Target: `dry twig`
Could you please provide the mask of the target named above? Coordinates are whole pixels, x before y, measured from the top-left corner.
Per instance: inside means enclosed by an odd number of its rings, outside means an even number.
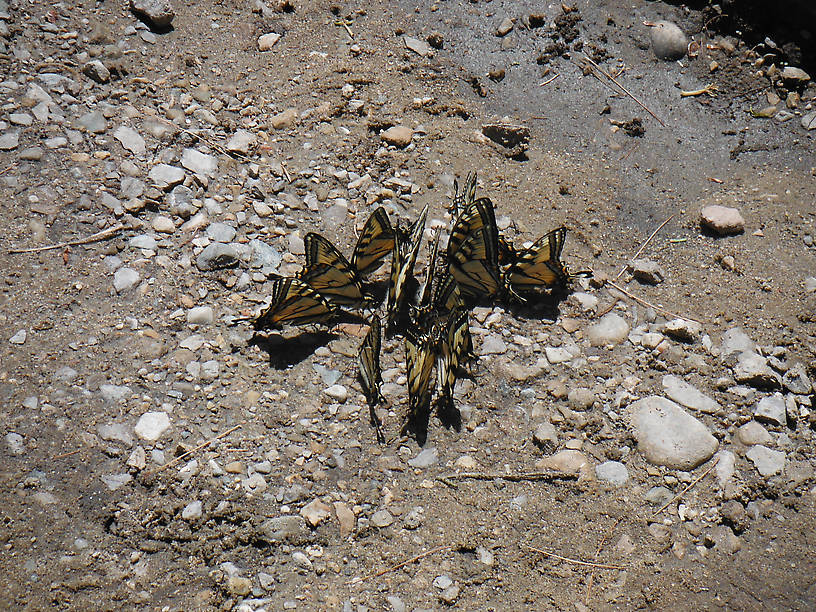
[[[650,307],[663,314],[674,318],[678,318],[695,322],[702,324],[702,322],[696,319],[686,316],[679,315],[659,306],[651,303],[633,294],[609,279],[606,284],[608,284],[622,293],[639,303],[647,307]]]
[[[681,97],[692,97],[707,94],[712,97],[716,97],[717,95],[718,87],[712,83],[700,89],[687,91],[681,90],[680,94]]]
[[[664,128],[667,125],[650,109],[611,75],[605,71],[595,62],[591,58],[584,56],[584,60],[590,64],[598,71],[611,81],[640,106],[660,123]],[[599,78],[598,81],[603,82]]]
[[[658,226],[641,246],[630,260],[631,261],[635,260],[642,253],[645,248],[659,231],[671,220],[677,215],[673,214]],[[627,263],[620,271],[615,278],[617,280],[624,273],[628,266]]]
[[[545,86],[553,81],[558,78],[559,74],[555,74],[554,76],[541,83],[540,84],[541,87]]]
[[[217,436],[206,441],[200,444],[194,448],[180,455],[162,466],[153,470],[150,470],[145,473],[146,475],[151,474],[158,473],[176,464],[183,459],[200,450],[220,439],[225,437],[242,426],[242,424],[239,424],[223,432]]]
[[[596,562],[602,550],[609,538],[620,523],[622,519],[618,518],[615,522],[604,535],[599,544],[593,559],[594,562]],[[587,587],[584,601],[585,605],[589,605],[590,594],[593,584],[594,572],[590,570],[587,582]]]
[[[398,564],[381,571],[362,577],[356,577],[345,583],[347,585],[358,584],[367,580],[381,576],[401,568],[409,564],[431,555],[451,548],[451,545],[442,545],[430,550],[410,558]]]
[[[577,480],[579,474],[568,474],[557,472],[506,473],[470,472],[459,472],[436,477],[441,482],[451,487],[456,488],[455,480],[473,479],[476,480],[494,480],[499,479],[513,482],[530,481]]]
[[[526,545],[526,548],[544,555],[550,557],[572,564],[596,568],[602,569],[619,570],[625,570],[626,568],[619,565],[605,564],[583,561],[566,557],[547,551]]]
[[[29,253],[39,252],[86,244],[102,240],[112,236],[125,228],[121,223],[104,230],[97,232],[86,238],[49,245],[39,247],[35,247],[20,249],[9,249],[8,253],[12,254]]]
[[[68,457],[78,453],[83,449],[76,449],[74,450],[69,452],[63,453],[52,458],[55,459],[60,459]]]
[[[719,461],[717,460],[699,476],[690,483],[681,491],[673,497],[650,517],[650,520],[656,517],[673,503],[681,498],[681,497],[698,483],[715,468]]]

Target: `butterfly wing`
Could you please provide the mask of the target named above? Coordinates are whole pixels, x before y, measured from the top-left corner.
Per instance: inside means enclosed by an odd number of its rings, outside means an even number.
[[[503,285],[498,262],[498,234],[492,202],[487,198],[480,198],[467,207],[457,220],[452,231],[447,250],[449,269],[457,284],[463,298],[476,301],[499,296]]]
[[[393,325],[402,310],[406,293],[406,287],[413,275],[413,270],[421,244],[428,210],[427,204],[408,233],[403,236],[400,232],[396,232],[395,237],[388,295],[387,310],[388,325]]]
[[[333,319],[338,313],[337,308],[323,296],[297,278],[279,278],[274,281],[270,305],[253,321],[254,330],[275,329],[280,329],[284,323],[295,325],[303,325],[311,323],[322,323]]]
[[[455,218],[474,201],[476,188],[477,176],[475,172],[469,172],[465,181],[462,191],[460,192],[458,186],[458,182],[454,180],[454,196],[449,207],[449,211],[452,217]]]
[[[381,428],[381,424],[376,412],[376,406],[385,401],[380,390],[382,382],[380,360],[381,338],[381,325],[379,317],[374,315],[369,322],[370,328],[364,339],[359,351],[360,378],[369,406],[370,420],[376,431],[378,441],[382,443],[385,439]]]
[[[550,288],[564,283],[568,280],[569,276],[560,260],[561,254],[566,236],[566,228],[560,227],[546,234],[540,238],[530,247],[518,253],[515,262],[507,269],[506,279],[511,288],[515,291],[522,292],[540,288]]]
[[[423,335],[418,338],[407,332],[405,339],[408,390],[409,394],[409,409],[408,418],[403,429],[403,433],[410,431],[414,433],[419,444],[423,446],[427,438],[427,431],[432,391],[432,376],[435,357],[433,349],[435,343],[429,335]]]
[[[393,249],[395,238],[395,234],[386,211],[383,207],[379,207],[370,216],[363,228],[352,255],[351,265],[361,277],[369,276],[380,267],[384,259]]]
[[[368,302],[369,298],[363,291],[362,283],[352,266],[339,250],[324,237],[318,234],[310,232],[305,236],[304,241],[306,256],[306,265],[299,275],[301,280],[334,303],[340,305],[360,306]]]

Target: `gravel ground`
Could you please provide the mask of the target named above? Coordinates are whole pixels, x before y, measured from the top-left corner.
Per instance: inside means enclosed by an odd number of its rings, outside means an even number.
[[[473,610],[572,609],[813,609],[815,604],[816,246],[815,87],[805,66],[789,65],[769,44],[757,48],[717,28],[708,13],[657,2],[577,2],[574,8],[528,2],[353,3],[303,2],[175,2],[171,27],[148,28],[123,2],[69,6],[1,1],[0,217],[7,236],[2,253],[0,398],[3,404],[0,606],[4,609]],[[370,210],[384,205],[393,219],[412,220],[429,203],[429,226],[445,226],[454,181],[479,172],[479,192],[496,202],[499,227],[518,244],[563,224],[569,229],[563,260],[574,270],[593,269],[593,279],[577,279],[566,299],[529,310],[479,306],[470,321],[479,362],[455,390],[462,430],[446,429],[433,417],[426,446],[398,436],[407,408],[403,344],[394,338],[382,345],[385,444],[378,445],[357,376],[356,357],[365,326],[311,327],[258,336],[237,319],[259,312],[274,276],[300,270],[306,232],[321,231],[348,255]],[[656,59],[646,21],[676,22],[693,44],[679,62]]]

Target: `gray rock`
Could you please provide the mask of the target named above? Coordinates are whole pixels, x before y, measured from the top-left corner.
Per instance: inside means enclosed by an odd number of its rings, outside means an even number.
[[[187,504],[182,511],[182,519],[188,521],[193,521],[202,517],[202,501],[197,500]]]
[[[201,363],[200,376],[202,380],[207,381],[215,380],[218,376],[220,372],[220,363],[216,360],[208,360]]]
[[[129,291],[139,283],[140,277],[139,273],[137,271],[127,267],[124,267],[117,270],[114,275],[114,288],[117,293],[121,293]]]
[[[651,27],[650,36],[653,50],[656,56],[660,59],[670,61],[682,59],[686,55],[688,47],[688,41],[685,35],[682,31],[676,24],[666,21],[658,21]]]
[[[438,575],[433,581],[433,586],[441,590],[447,588],[453,584],[453,580],[448,577],[449,576],[443,575]]]
[[[806,373],[804,366],[800,364],[796,364],[783,375],[782,383],[786,389],[792,393],[800,395],[810,395],[812,388],[812,384]]]
[[[648,503],[661,506],[668,502],[673,496],[672,492],[664,486],[655,486],[648,490],[645,495],[644,498]]]
[[[195,213],[195,209],[192,202],[194,197],[192,191],[186,186],[177,184],[170,192],[167,197],[167,202],[171,213],[186,219]],[[183,181],[184,173],[181,169],[173,168],[180,172]],[[207,219],[205,214],[204,219]],[[188,228],[192,231],[193,228]]]
[[[746,456],[754,465],[757,470],[763,477],[767,477],[779,474],[784,470],[786,458],[784,452],[770,449],[762,445],[754,445],[747,451]]]
[[[128,151],[135,155],[140,156],[146,151],[146,145],[144,140],[138,132],[132,128],[125,126],[120,126],[114,131],[113,135],[121,144]]]
[[[717,525],[712,530],[710,537],[717,549],[729,554],[734,554],[743,548],[740,540],[727,525]]]
[[[256,535],[263,541],[270,543],[276,543],[287,541],[294,543],[304,538],[308,532],[305,519],[299,516],[291,515],[285,515],[266,520],[260,527]]]
[[[325,226],[329,229],[336,230],[344,223],[348,215],[348,206],[341,204],[334,204],[321,212],[321,217]]]
[[[596,396],[591,389],[580,387],[569,390],[567,397],[570,408],[580,411],[585,411],[591,408],[594,404],[596,400]]]
[[[745,226],[745,222],[738,209],[719,205],[710,205],[703,208],[700,213],[701,225],[719,235],[729,235],[743,233]]]
[[[348,390],[345,386],[338,384],[334,384],[327,388],[322,391],[332,400],[339,403],[345,403],[348,397]]]
[[[775,393],[771,396],[768,396],[761,399],[754,408],[754,416],[757,420],[767,422],[776,425],[785,425],[787,421],[785,400],[781,393]]]
[[[9,120],[11,124],[27,127],[31,126],[33,124],[34,118],[27,113],[10,113],[9,116]]]
[[[511,32],[514,26],[513,20],[508,17],[505,17],[498,26],[496,30],[496,35],[500,37],[505,36]]]
[[[808,73],[800,68],[791,66],[786,66],[782,71],[780,75],[783,80],[796,84],[803,83],[807,83],[811,78]]]
[[[196,174],[212,177],[216,176],[218,168],[218,159],[211,155],[206,154],[191,148],[187,148],[182,151],[181,165],[188,170]]]
[[[6,151],[13,150],[17,148],[19,144],[19,133],[15,131],[13,132],[7,132],[1,135],[0,136],[0,150]]]
[[[130,9],[140,17],[147,20],[151,24],[159,29],[165,29],[169,28],[175,15],[175,13],[169,0],[130,0]]]
[[[737,327],[728,330],[723,334],[721,344],[721,357],[726,357],[732,354],[747,352],[753,352],[756,345],[741,328]]]
[[[616,487],[623,486],[628,481],[629,477],[628,471],[625,465],[616,461],[607,461],[600,464],[595,467],[595,472],[597,479]]]
[[[126,463],[127,467],[132,467],[138,470],[143,470],[146,466],[146,454],[145,449],[141,446],[137,446],[130,455]]]
[[[108,129],[107,121],[102,112],[97,110],[85,114],[77,120],[77,125],[83,128],[90,133],[99,134],[103,133]]]
[[[371,524],[378,528],[382,528],[386,527],[390,525],[394,522],[394,518],[391,514],[387,509],[382,509],[374,513],[371,518]]]
[[[263,572],[258,572],[258,578],[261,588],[267,591],[274,590],[275,581],[275,577],[273,575]]]
[[[182,183],[185,177],[185,173],[183,169],[165,164],[161,163],[154,166],[149,172],[148,177],[155,186],[162,190],[166,190]]]
[[[107,67],[98,59],[87,62],[82,69],[83,74],[84,74],[96,82],[102,84],[109,83],[111,74]]]
[[[132,479],[132,475],[125,473],[117,474],[103,475],[100,477],[109,490],[114,491],[128,484]]]
[[[57,137],[48,138],[43,140],[43,144],[50,149],[56,149],[64,147],[68,145],[68,139],[62,136],[55,136]]]
[[[137,436],[147,441],[154,442],[160,438],[171,426],[171,422],[167,413],[161,411],[145,412],[139,419],[134,429]]]
[[[258,47],[259,51],[267,51],[271,50],[274,46],[280,39],[281,35],[275,32],[271,32],[266,34],[259,36],[258,41]]]
[[[738,383],[745,384],[760,388],[772,387],[777,385],[779,381],[777,376],[767,364],[767,359],[754,352],[745,352],[740,354],[737,363],[734,367],[734,378]]]
[[[406,606],[404,602],[397,596],[393,595],[386,596],[386,600],[391,607],[391,612],[406,612]]]
[[[708,414],[722,414],[722,408],[718,402],[701,392],[693,386],[677,376],[673,375],[665,375],[662,380],[663,387],[668,397],[682,406]]]
[[[408,461],[408,464],[412,467],[421,469],[429,467],[438,463],[439,458],[437,449],[433,447],[424,449],[416,456]]]
[[[212,223],[207,227],[206,232],[207,237],[214,242],[229,243],[234,239],[237,233],[237,229],[225,223],[215,222],[217,223]]]
[[[14,432],[10,432],[5,435],[4,440],[10,452],[15,455],[22,455],[25,451],[24,437]]]
[[[23,345],[26,341],[27,337],[27,333],[26,329],[19,329],[14,335],[9,338],[9,342],[16,345]]]
[[[434,54],[431,48],[426,42],[416,38],[408,36],[404,36],[403,40],[404,40],[405,47],[417,54],[424,57],[430,57]]]
[[[629,406],[634,436],[638,443],[638,448],[650,463],[676,469],[688,470],[693,469],[709,459],[717,451],[718,443],[706,426],[675,403],[659,396],[650,396],[635,402]]]
[[[630,326],[622,317],[615,313],[608,313],[602,317],[598,323],[590,326],[587,330],[587,336],[592,346],[598,346],[617,345],[626,339],[630,330]]]
[[[199,270],[204,271],[233,267],[239,264],[239,254],[237,249],[233,244],[213,243],[206,247],[198,256],[196,260],[196,265]]]
[[[36,161],[40,161],[44,155],[44,150],[40,147],[28,147],[19,152],[19,156],[21,160]]]
[[[557,446],[558,442],[558,436],[556,428],[548,420],[538,425],[533,435],[533,440],[535,444],[541,448],[547,453],[553,452]]]
[[[812,130],[816,129],[816,111],[812,111],[803,115],[801,119],[801,123],[802,127],[806,130]]]
[[[104,384],[99,386],[100,393],[105,400],[109,402],[115,403],[128,398],[131,396],[132,392],[130,387],[122,385]]]
[[[140,197],[144,193],[145,185],[143,181],[137,178],[129,176],[126,176],[121,179],[120,186],[120,196],[125,199],[131,199]]]
[[[304,569],[308,569],[312,568],[312,563],[309,559],[307,555],[301,551],[296,551],[292,553],[292,559],[294,564],[299,567]]]
[[[194,307],[189,310],[187,314],[187,322],[191,324],[208,325],[214,323],[214,316],[213,309],[208,306],[200,306],[198,307]]]
[[[68,366],[62,366],[55,372],[54,376],[55,380],[62,382],[69,383],[73,382],[78,376],[78,372],[74,369]]]
[[[661,267],[655,261],[644,259],[638,259],[631,262],[632,271],[634,278],[642,283],[651,284],[658,284],[664,280],[665,274]]]
[[[732,451],[726,450],[722,450],[717,453],[715,459],[717,463],[715,468],[715,472],[720,488],[724,489],[736,472],[736,456]]]
[[[262,241],[257,239],[253,239],[248,243],[251,250],[250,267],[255,268],[263,268],[272,271],[276,271],[282,260],[282,256],[280,252],[271,246]]]
[[[480,355],[499,354],[504,354],[507,350],[507,345],[499,334],[488,334],[483,340],[479,351]]]
[[[313,364],[312,367],[319,375],[323,383],[328,386],[334,385],[339,380],[342,375],[340,371],[327,368],[320,364]]]
[[[132,237],[129,241],[129,247],[153,251],[158,251],[158,245],[156,239],[147,234],[144,234]]]
[[[772,443],[773,439],[769,432],[759,423],[755,421],[749,421],[737,429],[736,436],[737,440],[745,446],[762,445],[766,445]]]
[[[702,333],[702,325],[697,322],[681,318],[677,318],[667,322],[661,327],[661,331],[666,335],[680,341],[691,343],[696,342],[700,337]]]
[[[255,143],[257,139],[255,135],[247,130],[238,129],[228,142],[226,147],[229,152],[239,153],[245,155],[249,153],[250,149]]]
[[[109,441],[115,441],[123,443],[128,447],[132,446],[134,442],[134,438],[131,434],[128,426],[122,423],[113,423],[111,424],[101,424],[97,426],[97,434],[102,440]]]

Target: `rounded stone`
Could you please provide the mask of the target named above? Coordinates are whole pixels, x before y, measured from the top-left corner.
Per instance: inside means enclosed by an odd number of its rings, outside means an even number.
[[[660,396],[649,396],[631,404],[629,408],[634,436],[638,443],[638,449],[650,463],[676,469],[688,470],[693,469],[709,459],[717,450],[718,442],[705,425],[673,402]]]
[[[599,346],[616,345],[626,339],[630,330],[629,324],[622,317],[615,313],[608,313],[601,318],[599,322],[589,327],[587,331],[587,336],[592,346]]]
[[[712,231],[719,235],[730,235],[742,233],[745,227],[745,221],[738,209],[719,205],[711,205],[704,207],[701,211],[701,223],[703,227]]]
[[[616,487],[624,485],[628,481],[629,477],[628,471],[625,465],[616,461],[607,461],[596,466],[595,469],[596,476],[599,480]]]
[[[410,128],[405,126],[394,126],[381,133],[382,140],[388,144],[402,148],[411,143],[414,131]]]
[[[660,59],[671,61],[678,60],[684,57],[687,52],[688,46],[688,41],[685,35],[677,25],[671,22],[665,21],[658,21],[652,25],[650,35],[653,50],[656,56]]]

